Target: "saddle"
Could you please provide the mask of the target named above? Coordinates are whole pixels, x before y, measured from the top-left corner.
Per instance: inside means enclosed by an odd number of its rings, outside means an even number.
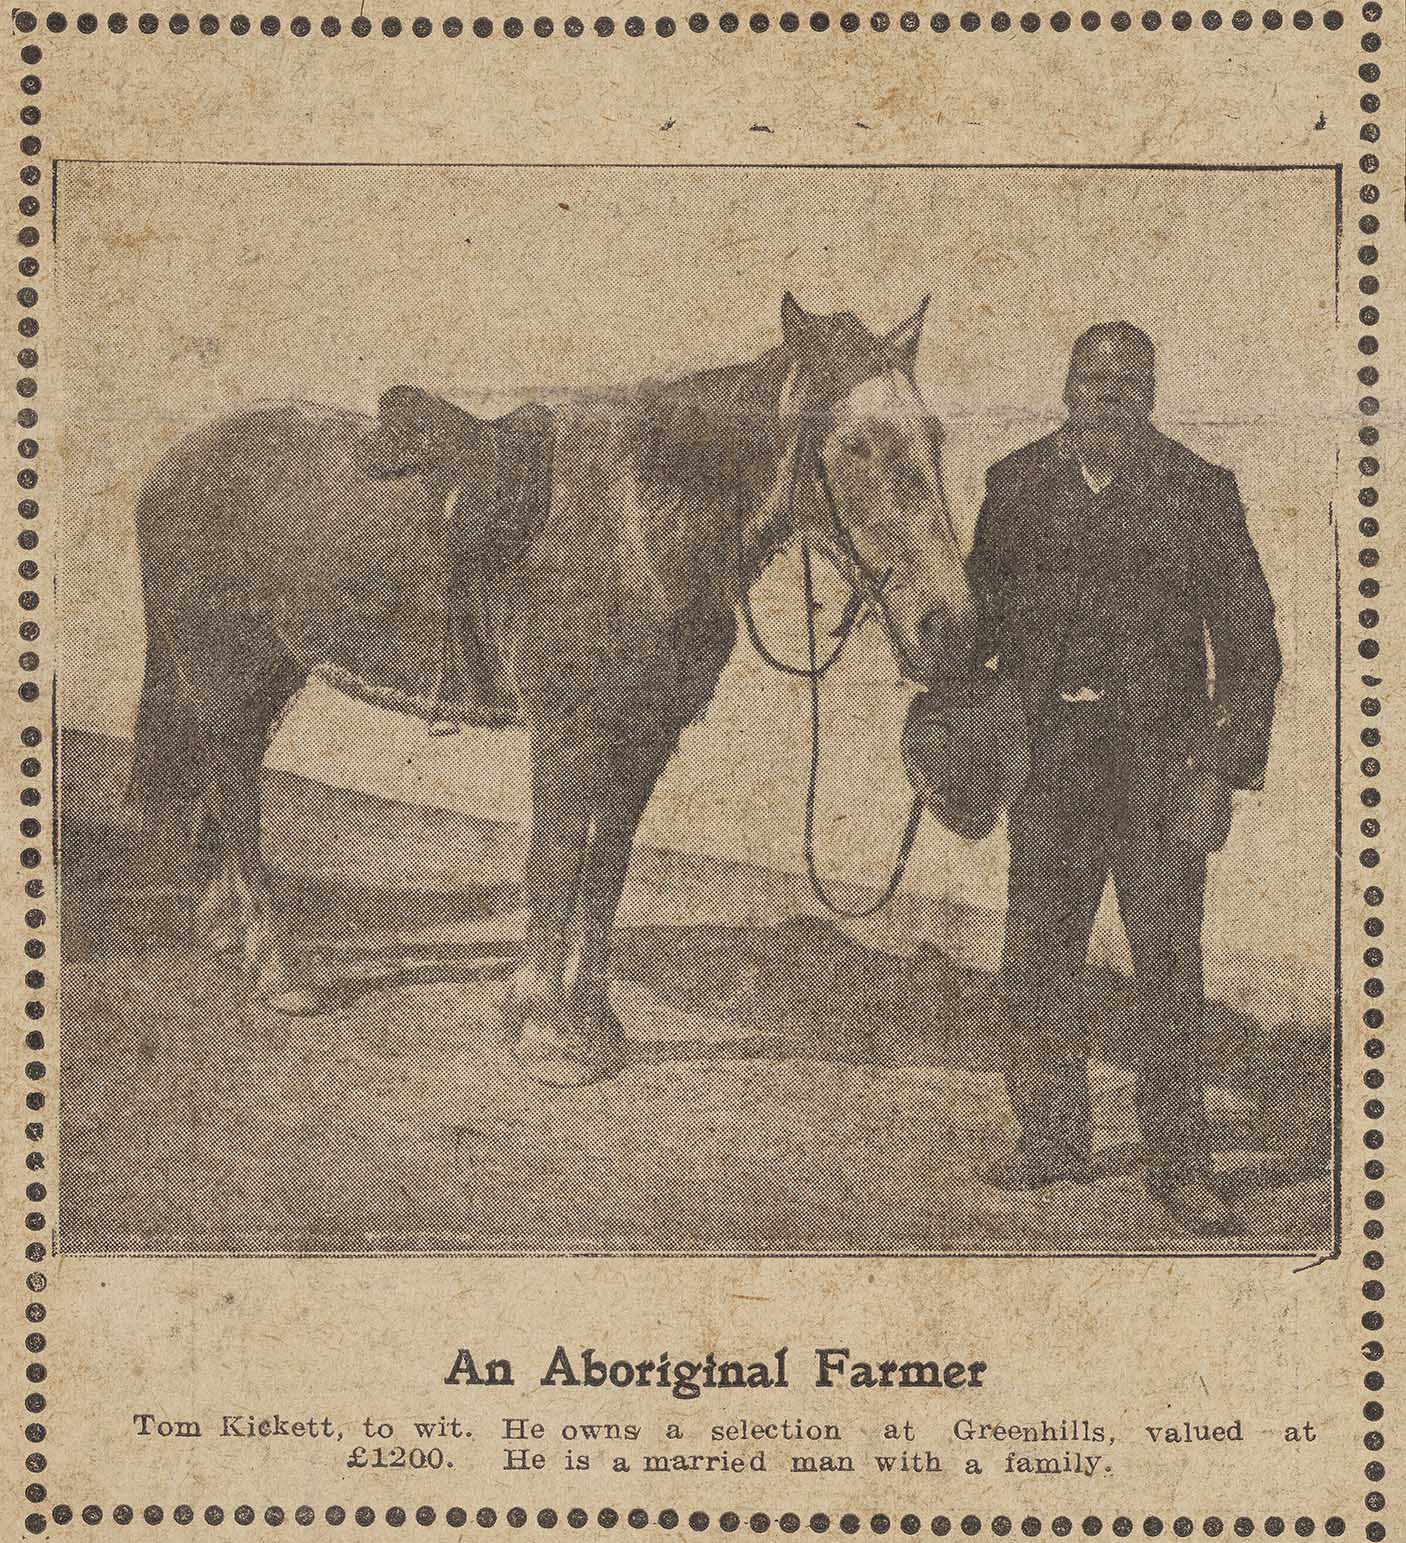
[[[367,450],[367,473],[383,479],[419,474],[445,509],[448,544],[442,632],[429,718],[431,734],[455,733],[466,722],[502,727],[519,721],[520,709],[505,663],[502,635],[508,620],[500,578],[520,561],[549,514],[555,426],[552,410],[539,404],[526,404],[496,419],[481,419],[419,388],[400,384],[383,393],[379,403],[377,431]]]

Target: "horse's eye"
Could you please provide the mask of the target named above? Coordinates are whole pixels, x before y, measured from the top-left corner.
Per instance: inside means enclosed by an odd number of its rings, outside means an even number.
[[[867,440],[861,436],[854,436],[845,439],[842,443],[844,451],[860,459],[868,459],[871,454],[871,449]]]
[[[924,492],[926,488],[925,480],[917,468],[904,461],[894,468],[892,476],[892,489],[895,497],[902,499],[910,499]]]

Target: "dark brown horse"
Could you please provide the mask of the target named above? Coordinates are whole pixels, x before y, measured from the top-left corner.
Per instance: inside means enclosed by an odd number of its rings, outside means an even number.
[[[684,728],[704,712],[737,639],[736,607],[768,561],[789,539],[803,534],[879,606],[900,669],[925,684],[966,656],[973,608],[942,486],[940,426],[924,407],[912,376],[926,306],[885,336],[873,334],[851,314],[811,315],[785,296],[780,344],[756,358],[615,398],[587,398],[556,408],[549,508],[526,548],[496,579],[506,668],[531,737],[532,822],[524,882],[530,926],[506,1010],[518,1057],[530,1075],[555,1085],[590,1082],[618,1065],[623,1035],[607,1001],[607,949],[639,818]],[[260,850],[259,771],[277,723],[314,668],[331,664],[365,681],[405,681],[405,660],[433,658],[445,624],[444,489],[424,474],[390,477],[367,470],[374,419],[290,404],[232,415],[180,441],[147,480],[137,510],[147,631],[146,673],[135,736],[134,799],[156,813],[184,807],[214,858],[214,876],[199,915],[216,943],[244,954],[260,990],[290,1010],[317,1011],[317,993],[300,977],[278,926]]]

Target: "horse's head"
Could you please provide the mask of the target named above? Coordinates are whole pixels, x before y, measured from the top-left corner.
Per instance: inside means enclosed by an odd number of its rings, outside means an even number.
[[[785,462],[793,534],[808,536],[860,593],[877,599],[899,667],[914,682],[927,685],[965,660],[974,634],[975,608],[944,492],[941,460],[942,428],[923,402],[913,374],[928,300],[887,335],[875,335],[848,311],[826,316],[806,313],[787,292],[782,303],[782,328],[790,367],[780,406],[784,425],[794,437],[794,452]]]

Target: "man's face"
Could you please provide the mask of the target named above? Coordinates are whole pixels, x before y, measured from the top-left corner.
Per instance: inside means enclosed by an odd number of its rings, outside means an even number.
[[[1145,351],[1117,335],[1098,337],[1076,348],[1072,359],[1065,392],[1069,426],[1079,439],[1083,452],[1100,459],[1123,460],[1146,440],[1154,396],[1154,378],[1151,360]]]

